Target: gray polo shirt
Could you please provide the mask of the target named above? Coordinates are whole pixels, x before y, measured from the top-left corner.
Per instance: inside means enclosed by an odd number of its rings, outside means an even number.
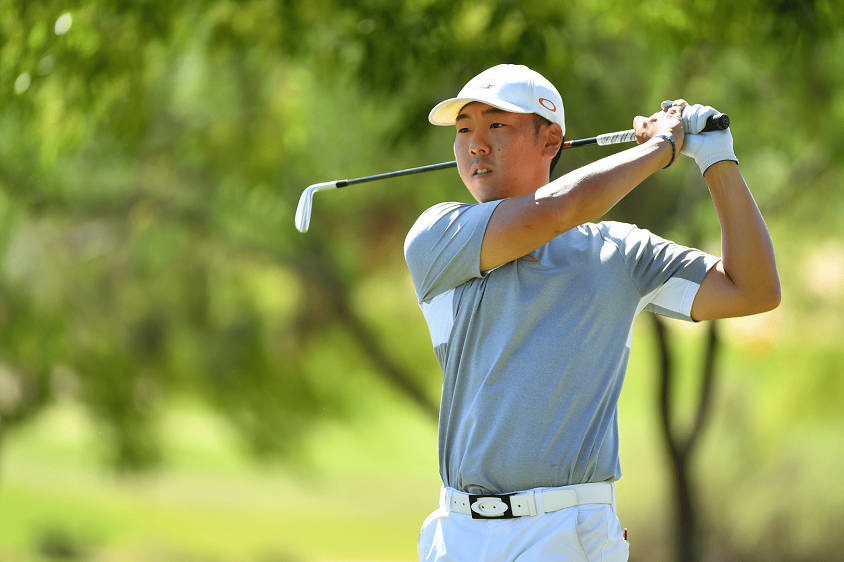
[[[587,223],[565,232],[528,255],[485,273],[480,273],[480,251],[485,229],[498,201],[479,204],[441,203],[425,211],[410,230],[405,243],[405,256],[443,375],[439,428],[439,460],[441,477],[445,485],[470,493],[504,493],[539,487],[617,480],[621,475],[618,453],[617,403],[628,360],[634,318],[644,308],[687,321],[699,284],[719,258],[672,243],[634,225],[615,222]]]

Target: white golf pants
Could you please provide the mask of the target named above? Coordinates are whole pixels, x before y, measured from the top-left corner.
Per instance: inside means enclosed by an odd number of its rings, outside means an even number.
[[[628,543],[623,538],[621,526],[616,513],[614,486],[612,486],[612,503],[592,504],[588,503],[544,513],[540,504],[539,514],[507,519],[473,519],[471,515],[449,509],[453,490],[442,488],[439,508],[428,516],[421,529],[418,545],[419,561],[456,562],[499,561],[503,562],[516,561],[522,562],[583,561],[621,562],[628,560]],[[548,489],[535,489],[537,493]]]

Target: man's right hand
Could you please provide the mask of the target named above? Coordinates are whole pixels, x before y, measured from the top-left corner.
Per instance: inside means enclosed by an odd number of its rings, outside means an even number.
[[[676,153],[675,162],[683,147],[685,132],[682,116],[683,108],[688,104],[683,100],[678,100],[665,111],[656,112],[649,117],[635,116],[633,123],[638,143],[641,144],[658,135],[667,135],[674,141]]]

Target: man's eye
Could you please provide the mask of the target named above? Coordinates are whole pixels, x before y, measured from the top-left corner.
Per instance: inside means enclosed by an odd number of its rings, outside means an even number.
[[[462,127],[464,128],[458,128],[457,132],[459,133],[463,133],[468,132],[469,129],[466,127]]]
[[[499,128],[504,126],[504,124],[502,123],[492,123],[490,126],[490,128]]]

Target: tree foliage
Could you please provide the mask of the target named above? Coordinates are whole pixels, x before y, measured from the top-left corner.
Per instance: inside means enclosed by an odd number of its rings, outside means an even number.
[[[840,224],[842,161],[842,8],[829,1],[663,3],[650,7],[622,1],[567,4],[427,0],[339,2],[334,0],[189,2],[84,0],[75,3],[10,0],[0,8],[0,339],[1,384],[14,389],[0,405],[0,432],[33,414],[59,392],[75,392],[110,430],[118,466],[139,467],[157,459],[157,441],[150,423],[165,398],[180,392],[199,392],[233,422],[256,453],[270,455],[291,449],[317,418],[354,412],[365,377],[382,376],[427,412],[435,411],[437,373],[402,270],[401,239],[419,211],[438,200],[466,198],[454,176],[444,172],[317,199],[311,234],[304,237],[291,228],[297,197],[309,183],[449,159],[450,131],[429,129],[425,117],[429,108],[483,68],[502,62],[525,62],[548,76],[564,94],[570,138],[626,128],[634,114],[652,112],[663,98],[684,96],[731,112],[738,155],[765,213]],[[616,215],[691,244],[717,236],[717,225],[695,168],[659,174],[621,204]],[[564,155],[561,172],[603,155],[592,148]],[[830,204],[819,210],[813,203],[822,193]],[[412,306],[390,307],[405,298]]]

